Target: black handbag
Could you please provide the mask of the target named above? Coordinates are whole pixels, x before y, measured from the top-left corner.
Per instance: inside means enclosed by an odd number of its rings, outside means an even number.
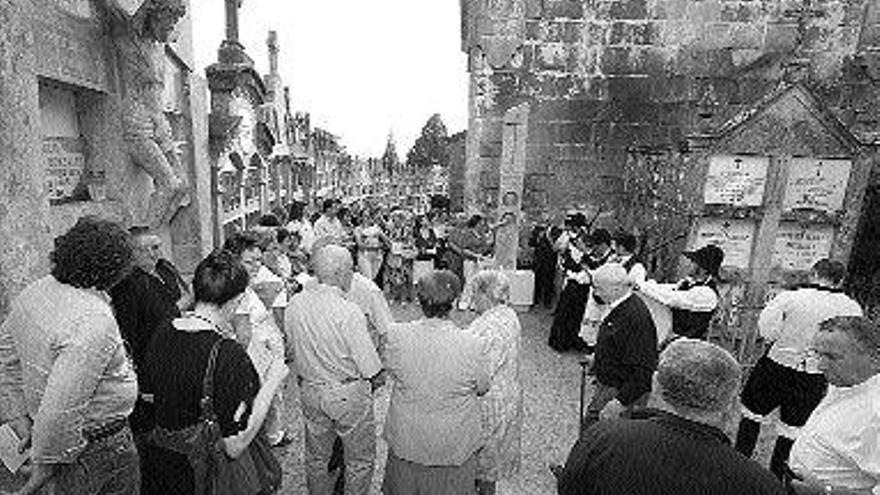
[[[157,446],[186,456],[193,470],[196,495],[268,495],[276,492],[281,486],[281,468],[262,433],[258,433],[246,450],[238,457],[234,459],[227,456],[216,414],[213,407],[213,377],[220,345],[224,339],[220,338],[214,343],[210,353],[203,383],[199,419],[194,425],[180,430],[171,430],[158,426],[150,433],[150,441]]]

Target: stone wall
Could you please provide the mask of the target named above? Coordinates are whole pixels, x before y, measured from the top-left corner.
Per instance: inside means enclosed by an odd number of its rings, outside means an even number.
[[[618,209],[627,195],[625,166],[629,148],[676,149],[688,134],[714,129],[771,90],[788,72],[787,66],[801,58],[807,60],[798,75],[853,132],[872,141],[880,134],[877,59],[880,46],[880,7],[870,0],[822,0],[798,13],[805,3],[793,0],[470,0],[463,1],[463,47],[470,59],[471,86],[466,199],[472,209],[482,205],[481,190],[497,187],[504,111],[525,100],[533,103],[529,123],[525,208],[530,215],[574,207]]]

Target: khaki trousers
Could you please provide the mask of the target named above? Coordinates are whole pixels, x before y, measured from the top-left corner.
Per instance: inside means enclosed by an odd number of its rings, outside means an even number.
[[[334,441],[337,436],[342,440],[344,448],[345,474],[345,495],[367,495],[370,491],[375,463],[376,439],[371,388],[368,380],[359,381],[338,385],[317,385],[303,384],[301,397],[305,428],[307,483],[309,495],[332,495],[335,481],[327,469]]]

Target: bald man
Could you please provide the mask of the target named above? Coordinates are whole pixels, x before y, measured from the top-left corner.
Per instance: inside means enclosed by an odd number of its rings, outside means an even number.
[[[326,470],[335,438],[341,438],[344,448],[346,494],[369,494],[374,466],[376,441],[372,397],[373,381],[378,382],[382,366],[367,327],[367,321],[359,306],[345,299],[345,293],[350,289],[353,272],[353,261],[347,249],[332,244],[316,250],[313,261],[318,283],[309,286],[292,298],[285,312],[285,326],[294,359],[294,366],[301,389],[301,397],[306,439],[307,486],[310,494],[333,494],[334,479]]]
[[[628,409],[645,406],[651,390],[651,378],[657,364],[657,334],[652,317],[644,302],[633,294],[633,283],[624,267],[616,262],[599,267],[593,274],[593,296],[598,304],[605,304],[609,309],[598,330],[593,367],[596,390],[587,408],[584,426],[589,425],[598,420],[601,411],[607,403],[615,399]]]

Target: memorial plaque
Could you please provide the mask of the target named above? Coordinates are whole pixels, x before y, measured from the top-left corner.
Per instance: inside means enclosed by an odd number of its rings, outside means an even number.
[[[722,155],[711,157],[704,190],[704,203],[709,204],[719,204],[739,206],[760,206],[762,203],[769,164],[769,158],[756,156],[726,156]]]
[[[712,244],[716,245],[722,249],[725,254],[723,266],[744,269],[749,267],[755,230],[755,222],[748,220],[733,220],[705,218],[700,221],[691,250]]]
[[[810,270],[813,264],[820,259],[828,257],[830,252],[834,234],[834,229],[830,226],[805,226],[789,223],[784,223],[779,225],[775,242],[773,260],[773,264],[787,270],[803,271]]]
[[[842,207],[849,179],[852,164],[851,160],[830,160],[811,158],[793,158],[791,163],[784,201],[784,209],[788,211],[795,209],[810,209],[828,212],[839,211]]]
[[[74,138],[54,138],[43,140],[43,153],[46,165],[46,172],[44,186],[50,202],[57,202],[71,196],[74,190],[81,180],[85,165],[82,141]]]

